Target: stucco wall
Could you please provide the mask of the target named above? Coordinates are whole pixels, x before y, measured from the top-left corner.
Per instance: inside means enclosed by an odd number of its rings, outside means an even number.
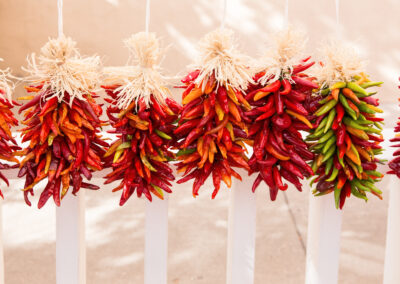
[[[369,62],[368,71],[373,79],[382,80],[386,83],[382,89],[381,99],[387,101],[395,101],[397,96],[396,91],[397,78],[400,74],[400,39],[398,35],[400,4],[395,0],[376,1],[368,0],[341,1],[340,14],[340,21],[343,25],[343,33],[345,38],[354,42]],[[133,0],[64,0],[64,29],[66,34],[73,37],[84,55],[96,53],[102,57],[105,65],[125,64],[128,54],[127,50],[123,47],[121,40],[136,32],[144,29],[145,1]],[[196,41],[207,32],[219,25],[222,15],[222,1],[190,0],[151,0],[151,11],[150,29],[162,37],[165,45],[171,45],[166,54],[163,66],[167,74],[172,75],[184,71],[195,55]],[[0,56],[7,61],[0,66],[11,66],[17,75],[21,75],[21,66],[25,64],[26,55],[33,51],[38,52],[49,36],[57,36],[57,27],[56,0],[0,0]],[[240,48],[250,56],[257,57],[262,53],[264,43],[268,40],[268,32],[282,25],[285,1],[281,0],[258,1],[254,0],[228,0],[227,26],[235,30]],[[334,0],[289,0],[289,16],[291,24],[304,28],[309,34],[308,50],[313,55],[321,40],[334,34],[336,27]]]

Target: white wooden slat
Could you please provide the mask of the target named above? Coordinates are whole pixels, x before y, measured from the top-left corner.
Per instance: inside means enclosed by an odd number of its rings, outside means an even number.
[[[85,190],[81,189],[75,197],[69,192],[62,201],[60,207],[56,208],[56,284],[86,284],[86,256],[85,233]]]
[[[253,179],[249,179],[244,172],[240,174],[244,177],[243,182],[235,182],[230,194],[230,201],[228,221],[228,234],[227,257],[227,267],[226,284],[250,284],[254,283],[255,246],[256,228],[256,195],[251,191]]]
[[[145,224],[145,245],[144,268],[144,284],[167,284],[167,268],[168,246],[168,196],[165,196],[164,201],[156,197],[150,202],[146,200],[146,207],[145,211],[146,215]]]
[[[390,193],[389,198],[388,219],[387,224],[386,247],[385,259],[384,272],[384,284],[396,284],[400,283],[400,182],[396,175],[387,175],[390,179],[389,183]]]
[[[0,284],[4,284],[5,282],[5,276],[4,263],[4,259],[3,242],[3,224],[2,226],[3,219],[2,212],[3,202],[3,198],[2,200],[0,196]]]
[[[333,194],[329,194],[325,196],[315,197],[310,191],[309,204],[308,229],[307,242],[306,269],[306,284],[334,284],[338,283],[339,258],[340,252],[340,241],[342,218],[342,211],[335,208],[335,204]]]

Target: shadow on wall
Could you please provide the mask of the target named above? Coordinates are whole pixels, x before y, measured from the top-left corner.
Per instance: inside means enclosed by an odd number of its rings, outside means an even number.
[[[144,30],[145,14],[145,1],[123,0],[107,0],[101,1],[92,0],[88,1],[65,1],[64,6],[64,32],[76,39],[83,54],[97,53],[103,57],[105,65],[122,65],[127,61],[128,51],[124,48],[121,40],[136,32]],[[359,47],[361,52],[370,62],[367,68],[372,77],[387,82],[382,89],[381,99],[394,102],[393,94],[400,68],[400,52],[397,47],[400,46],[400,39],[397,35],[397,28],[400,24],[398,3],[394,0],[387,0],[383,3],[358,1],[341,1],[340,14],[339,18],[343,28],[345,40],[351,40]],[[156,32],[164,41],[164,46],[173,43],[167,51],[163,66],[166,74],[173,75],[178,73],[183,75],[189,64],[193,63],[196,53],[196,43],[204,34],[220,25],[223,11],[223,1],[214,1],[200,0],[196,1],[174,0],[169,1],[151,0],[150,31]],[[1,36],[0,55],[6,59],[2,66],[9,65],[18,76],[22,74],[20,67],[26,64],[26,55],[32,52],[38,52],[49,36],[56,36],[57,29],[56,1],[46,1],[42,0],[32,1],[16,0],[12,1],[0,0],[0,32]],[[229,0],[227,9],[226,26],[236,31],[240,49],[250,56],[257,57],[265,50],[264,44],[268,42],[268,32],[283,26],[284,1],[275,0],[271,1]],[[291,25],[308,30],[309,38],[307,52],[314,55],[321,39],[334,35],[336,30],[335,1],[302,0],[289,2],[289,17]],[[22,94],[19,89],[17,96]]]

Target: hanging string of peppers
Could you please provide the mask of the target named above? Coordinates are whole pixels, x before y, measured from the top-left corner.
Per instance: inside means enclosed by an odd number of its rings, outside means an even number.
[[[394,174],[398,176],[400,179],[400,157],[398,157],[400,154],[400,150],[396,150],[393,154],[394,158],[388,163],[388,165],[391,170],[387,172],[389,173],[387,174]],[[400,142],[400,134],[398,133],[400,130],[400,120],[398,120],[395,129],[394,127],[394,132],[396,133],[394,138],[390,139],[390,142],[395,143],[397,143],[391,146],[395,148],[396,148],[400,147],[400,144],[397,142]]]
[[[249,161],[251,175],[255,171],[258,175],[252,187],[253,193],[263,180],[269,187],[271,200],[275,200],[279,190],[286,190],[289,186],[283,182],[282,178],[293,184],[301,192],[302,186],[299,180],[314,174],[307,161],[314,159],[314,154],[308,150],[308,145],[303,140],[300,130],[309,130],[313,127],[308,118],[310,114],[303,105],[306,100],[310,96],[313,89],[318,89],[318,85],[312,81],[315,79],[303,73],[315,63],[309,61],[310,57],[300,60],[301,52],[306,41],[303,33],[289,28],[276,34],[273,40],[273,46],[267,53],[254,79],[256,83],[249,88],[245,99],[253,106],[252,110],[244,112],[244,116],[248,117],[252,122],[248,135],[249,139],[253,140],[253,154]]]
[[[247,128],[246,123],[252,122],[243,113],[243,109],[250,110],[250,105],[242,95],[252,80],[251,72],[247,65],[246,58],[237,52],[233,44],[233,32],[225,29],[220,29],[207,34],[200,43],[200,60],[196,69],[188,74],[182,81],[185,89],[182,95],[183,108],[178,125],[174,132],[178,140],[178,172],[183,172],[184,177],[177,182],[181,184],[193,178],[193,196],[197,196],[200,188],[212,173],[214,188],[212,199],[216,196],[220,188],[221,179],[231,188],[231,176],[241,180],[240,175],[232,168],[237,167],[249,170],[247,159],[244,153],[246,149],[244,143],[247,139]]]
[[[317,176],[310,184],[317,183],[314,193],[318,196],[334,192],[336,207],[342,209],[346,199],[352,195],[367,201],[366,192],[371,193],[381,198],[381,192],[374,184],[384,176],[377,170],[377,163],[383,162],[375,157],[383,151],[380,143],[384,140],[381,133],[383,120],[375,115],[382,112],[378,107],[378,99],[371,97],[377,93],[367,91],[369,87],[380,86],[383,82],[373,82],[362,72],[364,68],[363,64],[355,52],[336,43],[331,44],[325,47],[325,59],[324,64],[317,72],[316,77],[321,80],[321,86],[318,102],[310,104],[309,109],[316,116],[315,123],[315,128],[307,138],[308,141],[312,141],[312,151],[316,154],[312,167]]]
[[[120,202],[121,207],[136,190],[138,198],[143,194],[148,200],[152,201],[152,194],[163,200],[163,191],[171,193],[171,183],[175,178],[167,162],[176,159],[170,148],[175,144],[174,133],[174,124],[182,108],[169,96],[169,91],[166,87],[165,79],[159,72],[160,51],[158,38],[153,33],[139,32],[124,42],[129,49],[134,59],[135,66],[116,67],[106,68],[107,82],[103,87],[111,98],[105,100],[111,104],[106,111],[113,129],[110,133],[117,134],[118,139],[111,144],[104,156],[113,171],[106,176],[106,184],[118,180],[122,181],[113,191],[122,190]]]
[[[99,186],[83,182],[83,176],[89,181],[92,176],[92,172],[102,170],[103,164],[101,158],[105,152],[103,148],[109,145],[101,139],[99,133],[102,123],[99,118],[102,112],[101,107],[94,100],[97,96],[93,91],[99,79],[99,67],[100,61],[98,57],[81,57],[76,47],[76,43],[70,38],[61,36],[56,39],[51,39],[42,47],[40,55],[37,59],[34,53],[28,61],[28,67],[26,71],[30,74],[26,79],[33,83],[25,88],[30,95],[18,99],[30,100],[19,109],[19,113],[24,112],[25,119],[21,123],[27,126],[22,129],[22,142],[29,142],[28,146],[17,154],[23,156],[18,177],[25,177],[25,185],[23,190],[26,204],[31,205],[27,194],[33,195],[35,185],[47,178],[47,182],[38,202],[38,208],[42,208],[51,196],[58,207],[62,199],[72,185],[74,195],[82,188],[97,190]]]
[[[11,109],[18,104],[12,100],[11,96],[13,88],[9,79],[10,74],[8,69],[4,70],[0,70],[0,160],[4,161],[7,163],[0,162],[0,169],[1,170],[13,168],[18,168],[19,161],[13,156],[14,152],[21,149],[17,144],[16,140],[12,137],[11,128],[18,125],[18,120],[14,116],[14,115]],[[0,171],[0,177],[9,187],[9,182],[2,172]],[[3,199],[3,194],[0,188],[0,195]],[[10,164],[10,162],[15,164]]]

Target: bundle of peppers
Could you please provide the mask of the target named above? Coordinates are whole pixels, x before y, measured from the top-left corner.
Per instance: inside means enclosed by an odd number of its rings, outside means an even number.
[[[41,181],[47,178],[47,182],[38,202],[39,209],[45,205],[49,198],[52,196],[57,207],[72,185],[74,195],[82,188],[97,190],[99,186],[83,182],[83,175],[87,180],[91,179],[93,171],[103,170],[103,163],[101,158],[105,152],[104,147],[109,146],[100,137],[99,133],[102,123],[99,118],[102,113],[101,106],[95,102],[96,94],[90,91],[96,83],[96,74],[99,61],[97,57],[91,58],[81,58],[74,48],[75,44],[70,38],[61,37],[49,41],[42,49],[42,54],[39,58],[40,65],[36,65],[34,61],[30,62],[28,71],[40,82],[26,87],[27,92],[35,94],[19,98],[29,101],[19,109],[19,113],[24,112],[23,124],[27,126],[20,130],[22,134],[22,141],[30,144],[17,154],[23,156],[18,174],[19,178],[25,177],[24,195],[25,201],[30,207],[31,203],[27,194],[34,195],[34,187]]]
[[[137,196],[141,197],[142,193],[150,202],[152,199],[152,194],[163,200],[163,191],[171,193],[171,183],[175,178],[167,162],[175,159],[175,155],[169,149],[174,144],[173,131],[175,127],[174,122],[177,118],[181,108],[176,102],[169,98],[166,98],[166,105],[160,104],[151,95],[151,106],[147,107],[143,99],[140,99],[137,104],[133,102],[125,109],[121,109],[115,106],[117,102],[118,91],[114,91],[120,86],[103,86],[107,93],[112,99],[107,101],[112,105],[107,108],[107,114],[111,125],[114,129],[108,132],[113,133],[118,135],[118,139],[111,144],[104,156],[111,164],[113,171],[106,175],[105,185],[117,180],[123,180],[112,192],[122,190],[120,202],[121,207],[126,202],[136,189]],[[118,114],[116,117],[112,114]]]
[[[152,194],[164,200],[164,192],[171,193],[171,183],[175,178],[167,162],[174,160],[175,156],[171,149],[176,142],[173,132],[181,107],[169,95],[169,91],[166,87],[166,80],[159,72],[160,49],[159,42],[154,33],[140,32],[125,40],[125,45],[130,49],[135,65],[131,65],[119,67],[109,67],[105,69],[106,81],[111,84],[102,86],[111,98],[105,100],[111,104],[107,109],[108,118],[113,129],[107,132],[117,134],[117,139],[110,146],[104,156],[107,166],[112,167],[112,172],[106,175],[106,184],[120,180],[120,184],[112,192],[122,190],[120,201],[121,207],[135,191],[138,197],[144,196],[152,202]]]
[[[198,70],[191,73],[181,81],[188,86],[182,96],[183,108],[178,126],[173,132],[179,140],[177,158],[181,161],[177,166],[179,172],[184,172],[185,177],[177,182],[182,183],[195,178],[193,185],[193,195],[197,196],[200,188],[208,177],[212,173],[214,188],[212,199],[219,192],[221,179],[229,187],[231,187],[231,176],[241,180],[240,176],[232,167],[238,167],[249,170],[245,153],[244,139],[248,136],[246,122],[251,122],[243,115],[242,106],[249,110],[250,106],[239,91],[223,86],[218,87],[213,75],[207,81],[204,91],[193,82],[200,71]]]
[[[391,170],[387,172],[389,173],[387,174],[393,174],[397,175],[398,178],[400,178],[400,157],[398,157],[400,154],[400,150],[396,150],[393,154],[394,158],[390,161],[388,165]],[[391,142],[397,143],[391,146],[397,148],[400,147],[399,141],[400,143],[400,134],[397,133],[400,132],[400,120],[399,120],[394,130],[394,131],[396,134],[394,138],[390,139],[390,143]]]
[[[312,167],[317,176],[312,182],[317,184],[314,193],[318,196],[334,192],[336,207],[342,209],[346,199],[352,195],[367,201],[366,191],[381,198],[381,192],[374,184],[384,176],[377,169],[377,163],[382,162],[375,156],[382,152],[382,148],[379,144],[384,140],[381,133],[383,120],[375,115],[382,112],[378,107],[378,99],[371,97],[377,92],[367,92],[367,87],[380,86],[383,82],[371,82],[363,72],[358,76],[353,76],[350,80],[337,82],[320,90],[320,98],[318,105],[313,103],[310,109],[316,117],[315,122],[315,128],[307,138],[312,144],[311,148],[316,155]]]
[[[276,198],[279,190],[287,190],[288,185],[283,183],[282,178],[293,184],[301,192],[302,186],[299,180],[313,175],[313,171],[306,161],[314,159],[314,154],[308,150],[308,146],[303,140],[300,130],[308,131],[314,127],[307,118],[311,116],[303,105],[311,95],[312,90],[320,88],[312,79],[303,72],[312,66],[315,62],[307,62],[310,58],[306,58],[303,62],[281,73],[280,77],[268,84],[260,83],[249,88],[246,98],[253,107],[250,111],[244,112],[245,116],[251,119],[252,123],[249,129],[248,138],[254,141],[253,148],[253,154],[249,160],[250,170],[249,175],[257,171],[258,175],[252,188],[253,193],[263,180],[268,186],[270,191],[270,197],[273,202]],[[259,81],[266,73],[261,72],[255,75],[255,81]]]
[[[70,106],[68,94],[65,94],[63,102],[59,103],[56,96],[46,101],[46,95],[49,91],[43,89],[43,85],[26,86],[27,92],[35,92],[36,96],[28,96],[19,99],[29,99],[31,100],[20,108],[19,113],[26,110],[24,114],[25,118],[21,123],[27,126],[22,129],[22,142],[29,142],[29,146],[18,153],[24,157],[20,164],[19,178],[25,177],[24,197],[26,202],[30,207],[31,203],[28,198],[28,193],[33,194],[34,186],[47,177],[47,184],[40,197],[38,205],[39,209],[44,206],[48,199],[52,196],[56,205],[60,207],[60,201],[68,191],[69,187],[73,187],[72,194],[76,194],[81,187],[94,190],[99,190],[99,186],[83,182],[82,175],[89,181],[92,176],[92,171],[101,171],[103,167],[101,158],[105,153],[104,148],[109,145],[101,139],[98,133],[101,125],[99,118],[102,112],[101,108],[94,100],[95,94],[84,94],[85,101],[75,98]]]
[[[232,183],[232,176],[240,180],[240,175],[233,169],[236,167],[250,170],[244,153],[246,149],[244,143],[247,139],[247,123],[251,123],[249,119],[244,116],[243,109],[250,110],[250,106],[242,93],[252,79],[250,71],[241,57],[232,47],[232,32],[227,30],[217,30],[206,35],[201,44],[202,57],[199,68],[190,73],[182,80],[185,90],[182,95],[183,108],[178,125],[174,132],[178,141],[177,146],[179,150],[176,157],[180,161],[177,165],[178,172],[183,172],[184,176],[177,183],[183,183],[194,178],[192,193],[194,197],[198,195],[199,190],[209,176],[212,175],[214,190],[212,194],[212,199],[216,196],[220,188],[221,180],[230,188]]]
[[[17,103],[11,100],[11,91],[12,89],[8,83],[8,70],[4,71],[0,71],[0,159],[7,163],[0,162],[0,170],[13,168],[18,168],[19,161],[13,156],[14,152],[21,149],[17,144],[14,138],[12,137],[11,128],[18,125],[18,120],[14,116],[12,109]],[[2,172],[0,171],[0,178],[9,186],[9,180],[4,176]],[[3,194],[0,188],[0,195],[3,199]],[[10,162],[15,164],[10,164]]]

